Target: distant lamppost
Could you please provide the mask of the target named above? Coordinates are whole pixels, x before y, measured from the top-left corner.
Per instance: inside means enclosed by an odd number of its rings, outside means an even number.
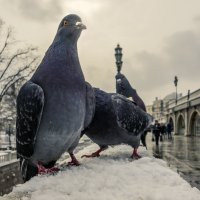
[[[13,134],[13,130],[11,125],[12,119],[13,118],[8,118],[8,124],[6,130],[6,134],[8,135],[9,139],[9,149],[11,150],[12,149],[11,140],[11,135]]]
[[[118,44],[116,48],[115,49],[115,56],[116,60],[117,72],[120,73],[122,65],[123,61],[122,63],[122,57],[123,53],[122,55],[122,49],[119,44]]]
[[[176,105],[177,103],[177,97],[178,99],[177,94],[177,89],[178,81],[178,77],[176,75],[174,79],[174,84],[176,88]]]

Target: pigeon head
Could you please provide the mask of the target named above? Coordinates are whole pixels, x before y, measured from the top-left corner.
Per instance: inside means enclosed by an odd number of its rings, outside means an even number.
[[[73,43],[77,42],[78,39],[82,31],[82,30],[86,29],[86,27],[82,22],[81,18],[78,16],[74,14],[70,14],[70,15],[65,16],[61,21],[59,25],[57,33],[54,41],[69,41]]]
[[[128,80],[123,74],[119,73],[115,76],[116,80],[116,92],[127,97],[131,97],[131,94],[132,88]]]

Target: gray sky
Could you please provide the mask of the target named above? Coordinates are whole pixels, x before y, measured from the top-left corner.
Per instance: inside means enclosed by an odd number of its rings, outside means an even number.
[[[114,54],[114,49],[119,41],[123,49],[123,62],[122,73],[127,76],[133,87],[135,87],[147,105],[151,103],[156,96],[162,98],[169,93],[175,91],[173,80],[176,74],[179,78],[178,91],[185,94],[189,88],[192,92],[200,87],[200,16],[200,0],[96,0],[11,0],[0,0],[0,15],[6,23],[12,25],[15,29],[16,38],[29,44],[32,44],[39,47],[42,57],[52,41],[60,21],[65,15],[72,13],[78,14],[88,29],[83,32],[79,40],[78,48],[80,61],[85,75],[86,80],[96,87],[109,91],[115,91],[115,78],[116,70]]]

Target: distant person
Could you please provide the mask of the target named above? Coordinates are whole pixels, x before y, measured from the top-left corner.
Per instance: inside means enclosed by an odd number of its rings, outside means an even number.
[[[171,135],[172,130],[172,126],[171,123],[168,123],[167,126],[167,131],[168,139],[172,139],[172,133]]]
[[[153,127],[153,133],[155,138],[156,144],[157,145],[159,145],[159,140],[161,132],[161,128],[159,122],[158,124],[158,120],[155,120],[155,123]]]
[[[161,142],[164,138],[165,140],[166,128],[166,127],[164,123],[161,123],[160,129],[161,131],[160,140]]]

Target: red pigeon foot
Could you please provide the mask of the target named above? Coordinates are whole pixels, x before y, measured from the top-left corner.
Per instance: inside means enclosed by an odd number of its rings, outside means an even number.
[[[134,149],[133,151],[133,155],[132,153],[131,158],[140,159],[142,157],[138,154],[137,149]]]
[[[42,175],[47,174],[52,174],[58,172],[60,169],[56,167],[48,168],[46,168],[42,165],[41,164],[37,164],[38,172],[38,174]]]
[[[68,154],[70,155],[71,159],[71,160],[72,161],[68,162],[68,166],[78,166],[81,164],[79,162],[76,158],[73,153]]]
[[[105,147],[101,147],[100,149],[93,153],[89,155],[82,155],[81,158],[85,157],[88,158],[96,157],[100,157],[100,153],[108,148],[107,146]]]

